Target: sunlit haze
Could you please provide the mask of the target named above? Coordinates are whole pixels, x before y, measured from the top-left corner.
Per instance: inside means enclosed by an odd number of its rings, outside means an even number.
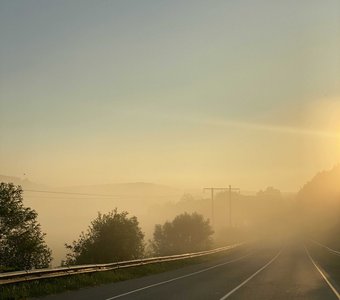
[[[319,170],[329,169],[340,161],[340,61],[339,2],[335,0],[319,1],[300,1],[170,1],[1,1],[0,18],[1,47],[0,52],[0,173],[23,178],[52,186],[58,186],[134,182],[149,182],[184,188],[201,188],[207,185],[241,184],[245,189],[256,190],[272,185],[284,191],[296,191]]]
[[[116,299],[257,300],[331,300],[340,298],[340,2],[336,0],[185,0],[57,0],[0,0],[0,299],[109,300]]]

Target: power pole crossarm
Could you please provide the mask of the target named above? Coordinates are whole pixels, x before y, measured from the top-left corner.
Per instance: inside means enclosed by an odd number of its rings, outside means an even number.
[[[231,198],[232,191],[236,191],[240,192],[240,189],[238,188],[232,188],[230,184],[229,187],[208,187],[203,189],[204,191],[207,190],[211,192],[211,219],[212,227],[216,226],[215,225],[214,214],[214,191],[225,191],[225,192],[229,191],[229,209],[227,209],[227,216],[229,211],[229,227],[232,227],[232,196]]]

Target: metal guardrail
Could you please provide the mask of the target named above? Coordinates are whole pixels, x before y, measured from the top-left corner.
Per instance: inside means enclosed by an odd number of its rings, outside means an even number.
[[[244,244],[245,243],[239,243],[227,246],[205,251],[190,253],[175,255],[140,259],[118,262],[102,264],[94,264],[63,267],[44,269],[38,269],[23,271],[0,273],[0,285],[36,280],[66,276],[79,274],[92,273],[127,268],[164,262],[173,261],[197,257],[208,255],[236,248]]]
[[[340,256],[340,251],[337,251],[325,245],[321,244],[321,243],[314,240],[310,239],[311,242],[323,248],[328,250],[330,252],[338,256]]]

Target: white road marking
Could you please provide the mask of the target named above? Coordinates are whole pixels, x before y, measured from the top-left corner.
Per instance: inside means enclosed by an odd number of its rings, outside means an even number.
[[[340,256],[340,252],[333,249],[314,240],[309,240],[319,246],[324,248],[331,252],[332,253],[336,255]]]
[[[315,261],[314,261],[305,245],[305,250],[309,258],[315,267],[321,275],[331,289],[338,299],[340,299],[340,295],[339,293],[329,280],[328,280],[326,276],[318,266]]]
[[[266,268],[278,258],[282,251],[282,248],[277,255],[273,258],[265,265],[258,270],[244,281],[232,290],[226,294],[226,295],[221,298],[220,299],[220,300],[224,300],[231,296],[234,293],[248,282],[258,274]]]
[[[235,259],[222,263],[191,273],[164,281],[153,284],[140,288],[121,294],[105,299],[106,300],[111,300],[126,296],[141,291],[158,286],[169,283],[175,281],[192,276],[220,267],[229,264],[240,260],[251,255],[253,253],[249,253],[247,254],[236,259]]]

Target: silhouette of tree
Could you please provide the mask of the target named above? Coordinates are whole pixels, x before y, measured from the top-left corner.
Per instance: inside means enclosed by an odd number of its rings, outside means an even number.
[[[44,241],[45,234],[41,232],[40,224],[37,221],[37,215],[36,211],[30,208],[24,207],[22,195],[22,188],[11,183],[0,183],[0,269],[5,270],[16,270],[47,267],[52,260],[51,251],[46,245]]]
[[[106,214],[98,213],[98,217],[92,221],[86,233],[82,232],[78,240],[73,241],[72,245],[66,244],[65,245],[71,252],[67,254],[65,265],[95,263],[106,263],[139,258],[143,255],[144,249],[144,242],[143,244],[144,235],[141,230],[137,218],[134,216],[130,218],[127,217],[128,213],[124,212],[118,213],[116,208],[115,210]]]
[[[167,255],[184,253],[189,252],[201,251],[210,248],[212,243],[211,236],[213,232],[208,220],[204,220],[203,216],[196,213],[191,214],[186,213],[176,216],[172,222],[165,222],[164,225],[156,225],[154,231],[153,240],[151,243],[153,250],[156,255]]]

